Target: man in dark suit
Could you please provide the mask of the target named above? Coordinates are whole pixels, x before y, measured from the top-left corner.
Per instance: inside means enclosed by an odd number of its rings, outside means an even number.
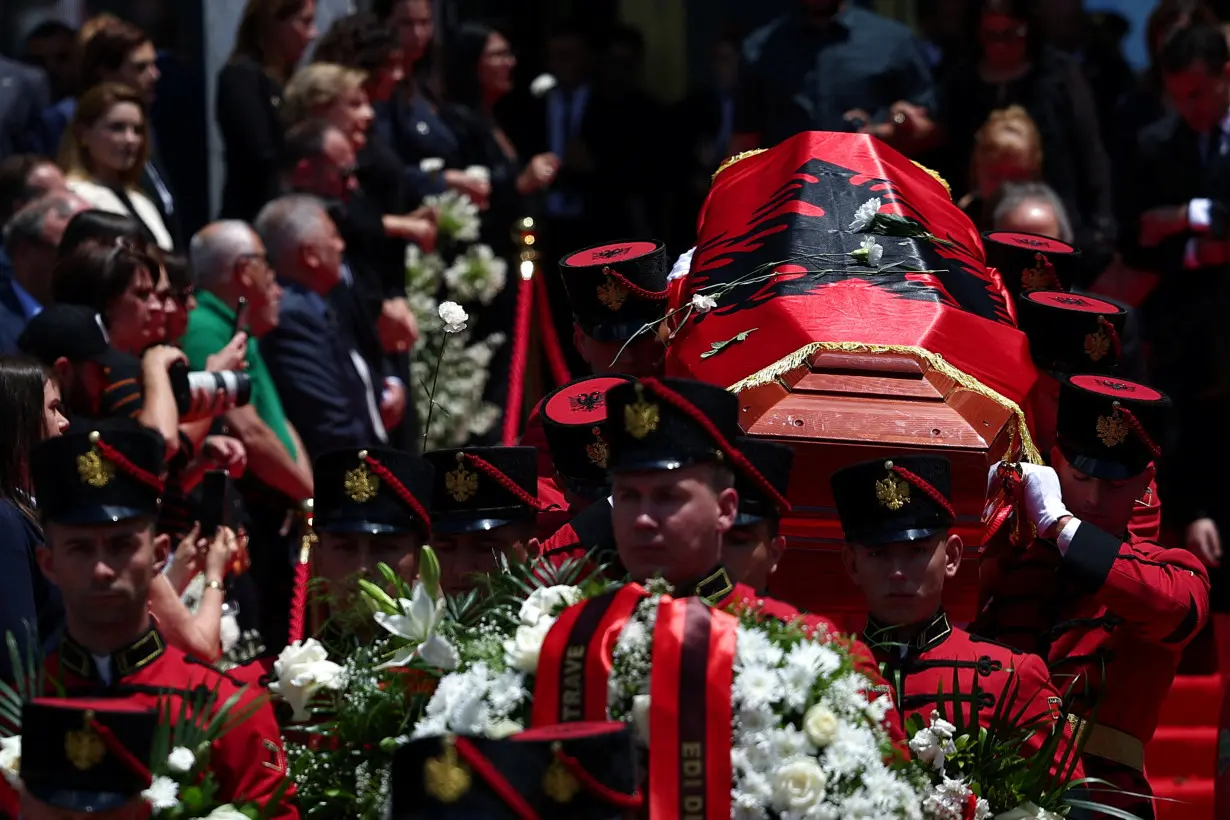
[[[0,353],[17,353],[17,341],[29,320],[51,301],[51,271],[55,264],[57,247],[68,221],[77,212],[88,208],[87,203],[66,190],[48,194],[26,205],[15,213],[4,226],[4,249],[12,264],[12,275],[0,281]]]
[[[389,413],[382,416],[375,392],[383,374],[373,374],[355,348],[345,317],[340,317],[328,295],[342,284],[341,262],[345,245],[319,199],[293,194],[273,201],[257,217],[256,228],[264,241],[273,266],[284,289],[277,328],[261,340],[260,345],[289,419],[298,431],[309,454],[314,457],[334,448],[370,446],[387,441],[386,426],[401,420]]]
[[[38,69],[0,57],[0,158],[30,150],[29,140],[39,119],[40,113],[50,102],[49,88],[45,75]]]

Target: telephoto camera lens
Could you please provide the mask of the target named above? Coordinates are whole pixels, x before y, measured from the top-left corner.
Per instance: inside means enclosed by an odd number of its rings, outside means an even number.
[[[216,372],[204,371],[189,372],[182,366],[172,366],[169,372],[172,388],[180,415],[185,417],[191,410],[194,418],[216,415],[249,404],[251,397],[251,381],[247,373],[233,370]]]

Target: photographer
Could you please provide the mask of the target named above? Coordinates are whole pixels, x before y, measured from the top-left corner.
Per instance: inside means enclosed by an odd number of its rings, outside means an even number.
[[[201,537],[201,526],[198,521],[179,543],[163,571],[159,573],[151,585],[149,594],[150,608],[160,630],[171,644],[191,655],[210,662],[218,661],[223,651],[222,621],[224,600],[226,595],[224,583],[228,571],[240,551],[238,535],[228,527],[219,527],[212,538]],[[181,597],[196,577],[204,574],[197,610],[192,612]]]
[[[32,319],[18,341],[19,349],[51,368],[60,384],[72,425],[79,429],[100,418],[127,417],[160,433],[165,438],[167,458],[175,456],[181,447],[178,432],[179,414],[169,371],[176,362],[187,362],[182,351],[161,345],[150,348],[141,359],[120,353],[111,347],[100,317],[88,308],[77,305],[53,304]]]

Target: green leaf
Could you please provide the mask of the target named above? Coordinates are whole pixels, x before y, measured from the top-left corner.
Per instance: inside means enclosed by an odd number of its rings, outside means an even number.
[[[730,339],[723,341],[710,343],[711,350],[701,353],[700,358],[706,359],[716,355],[722,352],[732,345],[736,343],[745,341],[751,333],[759,329],[757,327],[741,332]]]

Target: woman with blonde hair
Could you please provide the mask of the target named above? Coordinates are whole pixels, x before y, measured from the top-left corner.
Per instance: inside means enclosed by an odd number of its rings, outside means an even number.
[[[339,129],[347,138],[356,152],[366,145],[374,113],[365,90],[366,72],[330,63],[313,63],[296,72],[286,87],[282,115],[289,126],[311,119],[322,119]]]
[[[127,86],[111,83],[104,83],[91,89],[80,98],[72,121],[61,142],[58,161],[66,176],[69,188],[97,209],[131,216],[138,220],[163,250],[173,250],[173,239],[156,206],[140,189],[141,174],[149,155],[146,109],[142,94]]]
[[[982,231],[990,229],[990,215],[987,211],[987,203],[991,202],[1003,184],[1009,182],[1034,182],[1043,178],[1043,153],[1041,136],[1035,123],[1023,107],[1014,105],[993,111],[975,135],[969,174],[969,192],[958,204]]]

